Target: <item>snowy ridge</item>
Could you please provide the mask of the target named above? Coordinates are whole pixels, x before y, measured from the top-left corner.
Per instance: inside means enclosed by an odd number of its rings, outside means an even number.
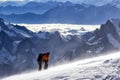
[[[119,68],[120,64],[119,65],[120,59],[120,52],[116,52],[118,53],[114,53],[107,55],[102,56],[94,58],[93,58],[82,60],[67,64],[59,66],[49,68],[48,70],[39,72],[35,71],[29,73],[29,72],[17,75],[12,76],[7,78],[1,79],[4,80],[17,80],[15,79],[20,80],[66,80],[64,79],[69,80],[120,80],[119,72]]]

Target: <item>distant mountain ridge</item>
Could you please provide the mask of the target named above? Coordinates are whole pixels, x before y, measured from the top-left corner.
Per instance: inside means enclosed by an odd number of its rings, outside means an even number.
[[[62,4],[66,4],[67,2],[66,3],[58,2],[49,1],[44,3],[43,2],[39,2],[31,1],[25,4],[19,5],[20,2],[10,2],[6,2],[6,6],[5,6],[1,4],[0,7],[0,14],[7,14],[5,15],[14,14],[19,14],[30,13],[28,12],[38,14],[42,14],[51,9],[57,6]],[[68,3],[73,4],[71,2]],[[16,5],[14,4],[16,3]]]
[[[52,3],[52,6],[53,7],[48,7],[50,8],[43,9],[47,11],[43,14],[39,14],[28,12],[29,13],[19,14],[12,14],[10,15],[0,14],[0,17],[4,18],[7,22],[18,23],[29,23],[33,24],[44,23],[60,23],[77,24],[100,24],[104,22],[108,19],[119,17],[120,17],[120,8],[116,7],[115,5],[109,4],[101,6],[96,7],[96,6],[91,5],[86,7],[86,5],[84,4],[75,4],[73,5],[72,3],[68,2],[64,3],[65,4],[61,3],[58,3],[54,5],[54,3]],[[34,11],[36,9],[32,10],[31,9],[33,8],[29,8],[31,6],[29,4],[33,4],[31,3],[27,4],[26,6],[30,6],[28,7],[28,10]],[[46,6],[48,6],[47,4],[51,5],[51,4],[47,3],[46,2]],[[35,2],[33,5],[36,4]],[[11,9],[10,6],[9,8]]]

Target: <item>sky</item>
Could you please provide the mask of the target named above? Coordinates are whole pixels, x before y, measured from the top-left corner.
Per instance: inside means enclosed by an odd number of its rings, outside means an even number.
[[[42,1],[40,2],[49,1],[60,1],[64,2],[65,1],[78,2],[109,2],[113,0],[0,0],[1,1]]]
[[[85,3],[89,4],[102,5],[107,3],[111,3],[113,1],[120,1],[120,0],[0,0],[0,1],[4,2],[2,1],[22,1],[22,2],[26,1],[24,2],[35,1],[45,2],[50,1],[56,1],[61,2],[70,1],[76,3]]]

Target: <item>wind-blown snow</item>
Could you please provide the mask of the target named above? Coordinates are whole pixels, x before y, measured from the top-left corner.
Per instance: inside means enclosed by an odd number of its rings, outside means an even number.
[[[118,53],[114,53],[107,55],[101,56],[94,58],[87,59],[74,62],[72,62],[68,64],[63,65],[49,68],[48,70],[37,72],[39,71],[35,71],[22,74],[16,75],[2,79],[3,80],[120,80],[120,63],[119,65],[120,61],[120,52],[116,52]]]
[[[66,35],[79,35],[86,32],[90,31],[94,31],[96,28],[100,28],[100,25],[80,25],[66,24],[18,24],[24,26],[30,30],[34,32],[45,31],[50,32],[59,31],[61,34]]]

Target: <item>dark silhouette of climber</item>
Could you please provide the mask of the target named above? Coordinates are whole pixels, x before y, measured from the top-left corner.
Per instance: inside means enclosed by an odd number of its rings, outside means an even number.
[[[42,59],[43,55],[44,54],[40,53],[37,59],[39,66],[39,70],[42,70]]]
[[[44,64],[44,69],[48,69],[49,56],[51,54],[48,52],[43,54],[41,53],[40,53],[37,60],[39,65],[39,70],[42,70],[42,64]]]

